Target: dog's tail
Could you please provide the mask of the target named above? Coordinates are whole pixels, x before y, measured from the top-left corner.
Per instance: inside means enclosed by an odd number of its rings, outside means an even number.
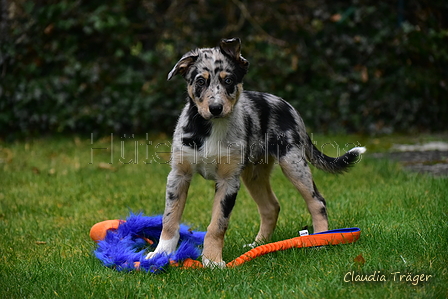
[[[305,147],[305,152],[307,160],[311,162],[314,166],[322,170],[332,173],[342,173],[349,170],[351,166],[352,166],[360,161],[359,156],[366,151],[366,147],[355,147],[351,149],[343,155],[335,158],[330,157],[324,154],[317,149],[309,137],[308,136],[308,141]]]

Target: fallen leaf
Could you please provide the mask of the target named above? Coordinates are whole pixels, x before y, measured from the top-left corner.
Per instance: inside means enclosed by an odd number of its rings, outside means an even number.
[[[102,169],[111,170],[109,171],[114,171],[117,169],[111,165],[112,164],[102,162],[98,164],[98,168]]]
[[[74,142],[76,146],[81,146],[82,144],[82,143],[81,139],[77,136],[74,138]]]
[[[10,149],[6,148],[0,148],[0,152],[1,156],[0,159],[0,163],[10,163],[12,160],[14,156],[13,152]]]
[[[363,256],[361,255],[363,254],[359,254],[358,256],[354,258],[354,262],[361,265],[365,264],[366,261],[365,260]]]

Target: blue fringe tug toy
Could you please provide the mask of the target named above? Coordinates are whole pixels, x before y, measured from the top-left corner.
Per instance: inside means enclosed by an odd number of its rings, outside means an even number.
[[[182,224],[180,227],[180,244],[177,250],[170,255],[160,254],[151,259],[145,260],[146,252],[153,244],[159,240],[162,228],[162,216],[156,216],[150,217],[139,214],[131,214],[125,221],[115,220],[111,220],[99,223],[92,228],[91,233],[91,238],[98,242],[98,247],[94,253],[97,258],[100,259],[105,266],[117,269],[118,271],[127,270],[144,270],[154,273],[163,270],[167,265],[178,262],[190,259],[196,260],[200,255],[205,233],[191,230],[188,226]],[[98,230],[100,231],[99,236],[94,236]]]

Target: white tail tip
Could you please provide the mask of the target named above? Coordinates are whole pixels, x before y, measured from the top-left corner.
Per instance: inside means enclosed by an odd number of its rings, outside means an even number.
[[[349,149],[349,153],[355,153],[359,155],[364,153],[366,152],[366,148],[364,147],[356,147],[354,148],[350,150]]]

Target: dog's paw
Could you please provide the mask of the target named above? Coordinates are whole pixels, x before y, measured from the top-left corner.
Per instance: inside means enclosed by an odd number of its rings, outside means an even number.
[[[150,259],[154,257],[156,254],[157,256],[157,252],[150,252],[146,255],[145,259]]]
[[[253,243],[243,245],[243,248],[250,248],[252,249],[258,246],[258,243],[257,242],[253,242]]]
[[[171,239],[167,240],[160,239],[158,246],[156,248],[153,252],[149,252],[146,257],[145,259],[150,259],[154,257],[159,254],[164,254],[168,255],[172,253],[176,250],[176,248],[178,241],[178,236],[176,236]]]
[[[217,262],[212,261],[203,256],[202,259],[202,263],[205,268],[216,269],[223,269],[227,266],[226,265],[225,261]]]

